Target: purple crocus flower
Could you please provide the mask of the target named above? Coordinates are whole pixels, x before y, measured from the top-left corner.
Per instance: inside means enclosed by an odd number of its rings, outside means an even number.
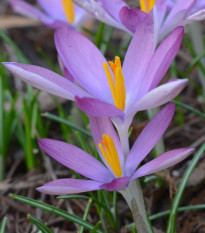
[[[33,6],[25,1],[21,0],[8,0],[12,7],[15,11],[21,14],[32,18],[40,21],[45,25],[50,28],[56,28],[66,26],[74,27],[76,28],[80,26],[90,19],[91,17],[89,14],[79,7],[72,2],[72,0],[37,0],[38,3],[42,10],[38,9],[37,7]]]
[[[53,72],[43,68],[35,66],[16,63],[4,63],[5,67],[28,83],[40,89],[61,97],[76,101],[77,105],[87,114],[96,117],[106,116],[111,117],[116,126],[126,124],[127,131],[136,112],[158,106],[163,104],[175,97],[184,87],[187,83],[187,79],[179,80],[172,80],[164,85],[157,86],[167,71],[177,52],[180,46],[183,34],[183,28],[178,26],[160,45],[154,52],[154,37],[153,26],[150,19],[142,22],[139,26],[130,44],[122,67],[119,57],[116,57],[114,62],[108,63],[99,50],[89,40],[79,33],[69,28],[62,28],[57,30],[55,34],[55,42],[58,53],[63,63],[76,82],[73,82]]]
[[[146,2],[153,2],[149,5],[152,6],[155,1],[154,11],[148,12],[151,10],[145,10],[145,6],[144,8],[142,3],[140,8],[145,12],[141,12],[135,8],[129,8],[126,6],[120,9],[120,19],[124,26],[129,29],[133,34],[138,26],[140,17],[147,17],[141,13],[153,14],[155,27],[156,39],[156,44],[158,43],[175,28],[179,26],[184,26],[195,21],[199,21],[205,19],[205,1],[203,0],[158,0],[154,1],[142,0],[139,2],[144,2],[144,6]]]
[[[162,109],[146,126],[135,142],[126,159],[124,157],[120,142],[116,132],[109,119],[105,117],[99,118],[90,117],[90,124],[92,133],[96,147],[101,158],[102,162],[99,161],[89,154],[73,145],[60,141],[48,139],[40,139],[39,144],[42,149],[53,158],[65,166],[88,178],[90,180],[78,179],[59,179],[48,183],[41,187],[37,188],[38,191],[45,193],[58,195],[85,192],[92,190],[104,189],[109,191],[120,190],[127,186],[131,180],[154,173],[172,166],[188,157],[192,153],[194,149],[190,148],[182,148],[169,151],[154,159],[137,169],[142,160],[143,160],[156,144],[167,128],[173,116],[175,108],[174,104],[172,102]]]

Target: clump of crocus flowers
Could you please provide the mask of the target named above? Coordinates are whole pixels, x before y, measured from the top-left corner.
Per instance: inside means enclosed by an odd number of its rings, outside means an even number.
[[[42,193],[59,195],[84,192],[101,189],[121,192],[126,200],[133,198],[133,205],[143,207],[143,201],[138,194],[140,187],[138,183],[135,195],[131,192],[133,183],[137,178],[151,174],[167,168],[185,159],[193,152],[193,148],[182,148],[169,151],[141,166],[142,162],[163,135],[172,120],[175,108],[173,103],[168,104],[149,122],[135,142],[130,150],[128,132],[133,118],[137,112],[160,106],[173,99],[186,85],[187,79],[171,80],[165,84],[159,85],[177,53],[181,44],[184,30],[183,26],[195,20],[201,20],[204,16],[203,9],[205,4],[200,4],[195,1],[170,1],[140,0],[140,8],[129,8],[125,2],[120,0],[73,0],[80,5],[84,10],[75,5],[71,0],[53,1],[37,0],[43,11],[42,11],[21,0],[8,0],[13,8],[17,11],[41,21],[46,25],[53,28],[58,28],[55,32],[55,44],[61,60],[71,78],[65,78],[60,75],[41,67],[17,63],[4,63],[5,67],[22,80],[42,90],[67,99],[75,101],[80,109],[89,115],[91,132],[98,152],[100,156],[100,161],[81,149],[67,143],[49,139],[39,139],[39,145],[47,154],[65,166],[89,179],[60,179],[52,181],[36,189]],[[73,30],[83,19],[95,16],[100,20],[128,32],[133,35],[122,65],[119,55],[115,57],[113,61],[107,61],[95,45],[81,34]],[[149,232],[146,216],[142,214],[141,219],[135,219],[139,232]],[[86,9],[90,15],[86,15]]]

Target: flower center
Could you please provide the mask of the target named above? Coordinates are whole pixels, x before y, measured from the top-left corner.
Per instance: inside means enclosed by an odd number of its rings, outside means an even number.
[[[65,14],[66,14],[67,20],[70,24],[73,24],[75,19],[75,7],[73,2],[71,1],[73,0],[62,0],[62,2]]]
[[[155,0],[140,0],[140,6],[141,10],[147,13],[149,13],[152,9],[155,4]]]
[[[104,69],[106,73],[108,81],[113,98],[115,105],[119,109],[124,111],[125,108],[126,92],[123,74],[122,71],[120,58],[117,55],[114,62],[110,61],[109,64],[113,72],[114,78],[113,80],[113,77],[110,71],[108,64],[105,62],[103,64]]]
[[[115,147],[114,143],[112,139],[109,135],[103,134],[102,140],[101,143],[98,144],[99,148],[101,151],[106,161],[110,166],[114,173],[117,177],[121,177],[122,173],[121,167],[117,151]]]

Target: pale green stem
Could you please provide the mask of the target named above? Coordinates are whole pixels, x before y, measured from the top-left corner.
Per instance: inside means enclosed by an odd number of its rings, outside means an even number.
[[[143,195],[142,192],[141,187],[138,180],[135,180],[131,181],[128,187],[120,191],[121,195],[122,194],[126,201],[132,213],[133,219],[136,227],[137,233],[153,233],[153,231],[149,221],[147,217],[144,201]]]

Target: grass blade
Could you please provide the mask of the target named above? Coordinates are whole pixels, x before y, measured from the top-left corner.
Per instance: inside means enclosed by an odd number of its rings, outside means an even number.
[[[19,201],[27,204],[36,208],[37,208],[41,209],[49,213],[56,214],[54,215],[59,216],[65,219],[78,224],[81,226],[84,226],[86,229],[91,230],[96,227],[86,221],[83,220],[77,216],[73,215],[69,213],[64,210],[54,207],[51,205],[46,204],[29,198],[18,195],[12,194],[10,196],[15,199]],[[102,231],[98,230],[95,232],[99,233],[103,233]]]
[[[39,220],[29,214],[28,213],[27,217],[41,232],[44,233],[53,233],[53,231],[45,224]]]
[[[171,209],[168,222],[167,229],[166,233],[175,233],[175,226],[177,211],[182,197],[187,183],[190,176],[194,168],[195,168],[201,157],[201,156],[205,150],[205,143],[204,143],[197,152],[193,158],[186,171],[181,181],[176,194],[172,203]]]
[[[6,225],[7,218],[5,217],[4,217],[1,224],[0,229],[0,233],[5,233]]]
[[[61,123],[63,123],[69,126],[77,131],[78,131],[90,137],[92,136],[90,132],[80,127],[74,123],[70,121],[63,119],[53,114],[49,113],[46,113],[42,114],[42,115],[47,118],[55,121]]]

